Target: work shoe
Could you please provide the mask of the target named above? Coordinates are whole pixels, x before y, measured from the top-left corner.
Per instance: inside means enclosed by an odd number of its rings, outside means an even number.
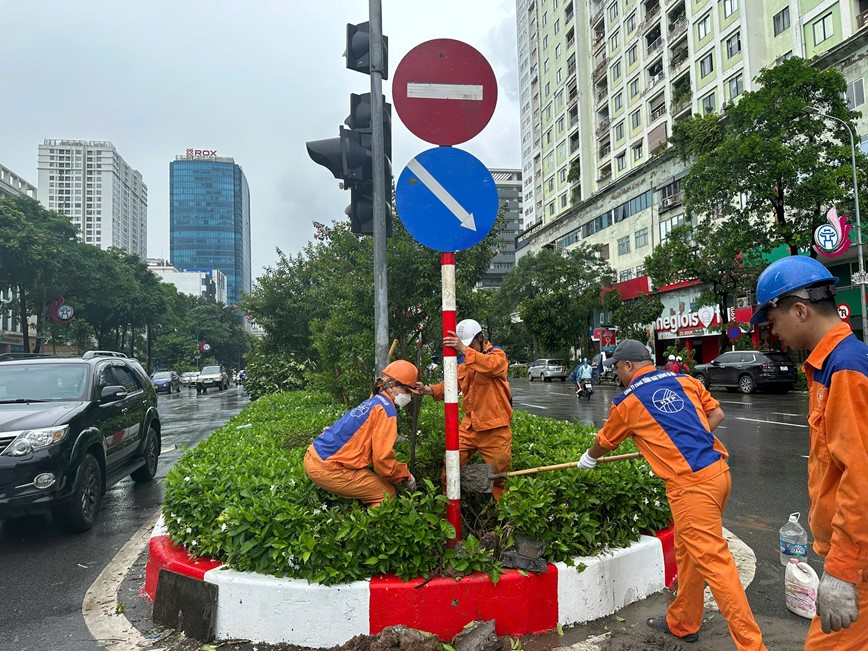
[[[673,636],[686,642],[691,643],[698,641],[699,636],[698,632],[691,633],[683,636],[678,636],[671,632],[667,623],[665,614],[654,618],[649,618],[646,622],[648,626],[662,632]]]

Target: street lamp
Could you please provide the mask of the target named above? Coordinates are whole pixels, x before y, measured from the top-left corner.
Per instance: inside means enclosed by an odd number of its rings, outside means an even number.
[[[847,129],[850,140],[851,150],[851,163],[853,179],[857,234],[858,272],[851,277],[851,281],[859,287],[861,306],[862,334],[863,342],[868,343],[868,315],[866,315],[866,299],[865,292],[866,278],[864,267],[862,237],[856,164],[854,133],[849,124],[843,120],[821,112],[813,106],[807,106],[802,110],[806,113],[814,113],[820,116],[840,123]]]

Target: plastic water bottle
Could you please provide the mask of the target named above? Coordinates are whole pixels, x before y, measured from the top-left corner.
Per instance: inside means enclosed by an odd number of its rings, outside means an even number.
[[[791,558],[787,566],[785,577],[785,596],[787,608],[792,612],[805,618],[812,619],[816,613],[816,599],[819,582],[818,575],[807,562],[801,562],[796,558]]]
[[[790,514],[788,522],[780,529],[780,544],[779,548],[781,564],[786,566],[792,557],[800,561],[806,560],[807,554],[807,532],[799,523],[800,512]]]

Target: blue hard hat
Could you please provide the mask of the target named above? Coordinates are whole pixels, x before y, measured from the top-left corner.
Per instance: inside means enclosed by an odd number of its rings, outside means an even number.
[[[755,325],[767,322],[766,311],[772,302],[798,289],[820,285],[835,284],[839,278],[832,275],[824,265],[817,260],[806,256],[788,256],[769,265],[759,276],[756,290],[757,308],[749,321]]]

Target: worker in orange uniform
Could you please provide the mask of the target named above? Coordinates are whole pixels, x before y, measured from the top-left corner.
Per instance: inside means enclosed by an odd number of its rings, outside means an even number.
[[[398,434],[396,408],[405,407],[411,400],[411,392],[416,393],[417,369],[411,362],[399,360],[389,364],[375,383],[372,397],[345,414],[335,423],[323,431],[308,448],[304,460],[304,469],[311,481],[322,489],[344,498],[359,500],[368,507],[380,506],[386,495],[394,498],[396,494],[395,485],[402,484],[411,492],[416,490],[416,483],[406,464],[397,461],[394,449]]]
[[[736,565],[722,532],[722,517],[730,492],[731,482],[726,449],[711,432],[724,420],[724,413],[717,402],[696,378],[656,369],[646,347],[637,340],[626,339],[620,343],[605,365],[613,366],[626,389],[613,400],[608,419],[578,463],[580,468],[595,468],[598,458],[631,436],[655,474],[664,480],[674,522],[674,537],[678,579],[677,595],[666,614],[647,620],[648,626],[688,642],[696,641],[703,617],[704,583],[708,584],[727,623],[733,640],[740,651],[758,651],[767,649],[739,579]]]
[[[802,256],[792,256],[774,262],[760,274],[757,285],[757,309],[751,319],[754,324],[768,323],[786,347],[811,350],[804,366],[809,392],[808,422],[810,426],[810,442],[808,462],[808,489],[810,500],[810,527],[814,538],[813,549],[826,560],[816,599],[817,616],[812,620],[804,647],[805,651],[865,651],[868,647],[868,520],[864,512],[868,499],[868,427],[864,418],[868,412],[868,347],[853,335],[849,326],[841,321],[834,298],[837,279],[817,260]]]
[[[464,357],[457,369],[458,388],[463,396],[463,417],[459,429],[459,466],[466,465],[475,452],[479,452],[485,462],[491,465],[493,473],[502,473],[508,471],[511,461],[511,419],[512,413],[511,396],[507,374],[508,370],[508,360],[504,351],[485,340],[480,324],[472,319],[465,319],[458,323],[455,331],[443,339],[444,346],[451,347]],[[433,396],[435,400],[444,400],[444,383],[428,386],[421,384],[417,385],[420,394]],[[500,498],[504,490],[503,480],[494,481],[492,493],[496,501]],[[445,469],[442,482],[445,486]]]

